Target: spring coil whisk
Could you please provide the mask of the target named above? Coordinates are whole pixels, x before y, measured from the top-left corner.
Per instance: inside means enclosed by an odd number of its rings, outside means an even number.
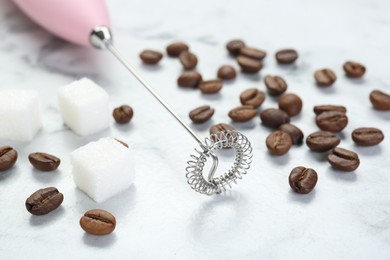
[[[205,139],[206,146],[201,146],[203,151],[196,150],[195,148],[196,154],[190,155],[192,160],[187,161],[188,165],[186,169],[186,173],[187,181],[191,188],[200,193],[208,195],[218,194],[232,187],[231,184],[235,183],[245,175],[250,166],[252,155],[252,148],[250,142],[247,137],[236,131],[221,131],[209,136],[211,137]],[[215,172],[219,161],[213,151],[218,149],[222,149],[224,148],[234,148],[236,152],[236,157],[232,167],[227,172],[220,176],[214,177]],[[213,161],[213,165],[206,180],[203,174],[203,168],[208,157],[212,157]]]

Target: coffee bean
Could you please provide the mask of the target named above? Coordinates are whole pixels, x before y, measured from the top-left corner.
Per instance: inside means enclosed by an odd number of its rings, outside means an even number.
[[[202,78],[201,74],[195,71],[184,71],[179,77],[177,81],[177,82],[180,87],[189,88],[197,88],[199,84],[202,80]]]
[[[241,55],[237,57],[237,61],[243,72],[250,73],[256,73],[260,71],[262,69],[263,65],[260,61],[243,56],[242,57]]]
[[[365,66],[357,62],[349,61],[347,61],[343,66],[343,68],[345,72],[347,77],[354,78],[358,78],[362,77],[365,73],[366,69]]]
[[[383,133],[380,129],[376,128],[368,127],[364,127],[362,128],[358,128],[352,131],[352,138],[355,143],[360,146],[371,146],[376,145],[383,141],[384,139],[384,135]]]
[[[300,113],[302,108],[302,101],[299,96],[298,96],[294,94],[291,93],[281,96],[278,102],[279,108],[280,109],[286,112],[291,117],[296,115]]]
[[[288,123],[289,123],[290,119],[287,113],[282,110],[278,109],[270,108],[271,109],[266,109],[261,112],[260,115],[261,120],[263,124],[264,125],[268,127],[276,128],[283,124]]]
[[[188,45],[186,43],[180,42],[174,42],[167,46],[167,49],[166,49],[169,56],[174,57],[178,57],[182,51],[188,51],[189,49]]]
[[[301,144],[303,141],[304,135],[302,131],[299,128],[292,124],[288,123],[287,123],[279,126],[278,130],[284,131],[290,135],[292,142],[292,144]]]
[[[133,114],[133,110],[130,106],[126,105],[121,105],[121,106],[114,109],[112,114],[115,120],[118,124],[125,124],[129,122],[132,118],[134,113]]]
[[[316,105],[318,106],[314,106],[314,113],[317,115],[321,114],[322,112],[333,111],[338,111],[344,113],[348,112],[347,111],[346,107],[338,105]]]
[[[390,110],[390,95],[379,90],[375,90],[371,92],[369,97],[372,104],[375,109],[380,110],[386,111]]]
[[[209,131],[210,135],[215,134],[218,132],[223,131],[236,131],[236,129],[232,126],[228,124],[222,123],[218,123],[218,124],[211,126],[210,130]]]
[[[316,152],[324,152],[332,149],[337,146],[340,142],[340,138],[338,137],[333,133],[326,131],[318,131],[309,135],[306,139],[306,143],[310,150]]]
[[[264,59],[266,56],[266,52],[263,51],[255,48],[243,47],[242,47],[239,52],[239,55],[245,56],[249,58],[255,59],[260,61]]]
[[[287,84],[284,79],[278,76],[272,76],[268,75],[264,78],[265,86],[266,84],[267,92],[272,96],[276,96],[280,95],[285,92],[287,88]]]
[[[250,120],[256,116],[257,112],[255,108],[253,106],[249,105],[245,105],[243,106],[237,107],[229,111],[228,115],[233,121],[238,122],[246,122]]]
[[[291,172],[289,176],[289,183],[294,192],[302,194],[306,194],[312,191],[316,185],[318,178],[316,171],[310,168],[306,168],[301,166],[297,167],[295,167]]]
[[[113,138],[127,148],[129,148],[129,145],[123,141],[116,138]]]
[[[275,56],[278,63],[281,64],[291,64],[295,62],[298,57],[298,54],[296,50],[292,49],[283,49],[276,52]]]
[[[333,132],[339,132],[345,128],[348,123],[348,118],[345,113],[337,111],[329,111],[319,114],[316,118],[316,123],[318,127],[322,130]]]
[[[223,84],[222,80],[218,79],[214,80],[211,80],[203,81],[199,84],[199,88],[203,94],[213,94],[218,92],[222,89],[223,85]]]
[[[214,113],[214,109],[207,105],[196,108],[189,113],[189,116],[193,123],[197,124],[206,122],[208,120],[212,117]]]
[[[47,153],[37,152],[35,153],[31,153],[28,158],[30,162],[34,167],[35,168],[41,171],[52,171],[57,169],[60,164],[60,159],[53,155]]]
[[[156,64],[162,59],[163,55],[162,53],[157,51],[151,50],[145,50],[141,52],[140,57],[143,62],[143,63],[148,64]]]
[[[360,161],[358,155],[354,152],[341,148],[337,147],[332,150],[332,151],[328,156],[328,161],[333,167],[342,171],[344,171],[348,172],[353,171],[359,167]]]
[[[245,43],[241,40],[235,39],[237,40],[232,40],[227,43],[226,47],[228,51],[231,55],[238,55],[240,51],[241,48],[245,46]]]
[[[194,69],[196,66],[198,62],[196,55],[188,51],[182,51],[179,56],[180,61],[184,68],[184,69],[189,70]]]
[[[279,130],[277,130],[268,135],[266,139],[266,145],[270,153],[274,155],[283,155],[287,153],[291,147],[292,146],[292,142],[291,138],[289,134],[283,131]]]
[[[0,149],[0,171],[5,171],[12,167],[15,163],[17,161],[18,155],[16,150],[9,146],[1,146]]]
[[[59,192],[57,188],[53,187],[47,187],[49,188],[40,189],[35,192],[28,197],[25,203],[26,208],[31,214],[36,215],[45,215],[59,207],[62,203],[64,198],[63,194]]]
[[[263,103],[265,99],[265,93],[255,88],[251,88],[244,91],[240,94],[240,101],[242,105],[250,105],[254,107],[254,108],[258,108]]]
[[[230,80],[236,78],[236,73],[235,68],[229,65],[224,65],[219,68],[217,73],[217,77],[223,80]]]
[[[335,74],[332,70],[328,69],[319,69],[321,70],[317,70],[314,74],[314,77],[318,86],[325,87],[331,86],[336,80],[337,78]]]
[[[105,235],[109,234],[113,232],[116,226],[116,220],[114,216],[110,213],[104,210],[100,209],[95,209],[85,212],[84,216],[81,217],[80,221],[80,225],[83,230],[90,234],[95,235]]]

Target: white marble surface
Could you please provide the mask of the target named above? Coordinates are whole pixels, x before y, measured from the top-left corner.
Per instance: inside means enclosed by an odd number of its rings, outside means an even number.
[[[372,109],[367,95],[376,87],[390,93],[390,36],[390,3],[386,0],[340,0],[210,1],[122,1],[116,0],[108,1],[117,46],[174,109],[188,122],[187,112],[200,105],[209,104],[217,109],[212,121],[194,128],[199,135],[205,137],[211,123],[230,122],[226,112],[239,104],[238,93],[249,87],[265,88],[262,77],[267,74],[281,74],[289,83],[288,91],[299,94],[305,103],[301,116],[291,119],[306,135],[317,130],[312,109],[314,105],[330,103],[347,105],[350,122],[342,134],[341,146],[356,151],[360,155],[361,165],[354,173],[344,173],[333,170],[326,161],[324,155],[311,153],[305,145],[292,148],[287,156],[271,157],[266,150],[265,139],[270,130],[260,125],[260,119],[256,118],[249,123],[233,125],[249,137],[254,147],[254,159],[250,172],[233,190],[221,196],[207,197],[192,191],[186,182],[184,167],[196,143],[166,111],[107,53],[73,46],[50,35],[23,16],[9,0],[0,1],[0,88],[26,88],[38,91],[42,101],[43,128],[31,142],[21,143],[1,140],[0,145],[10,144],[19,151],[19,160],[13,169],[0,175],[0,259],[79,259],[84,258],[105,259],[321,259],[390,259],[390,112],[379,112]],[[132,188],[101,204],[95,203],[75,187],[70,172],[69,153],[80,146],[104,136],[114,136],[131,144],[135,156],[136,180]],[[217,68],[224,63],[237,65],[224,48],[226,41],[237,37],[243,38],[250,46],[262,48],[268,52],[264,68],[259,75],[251,76],[240,74],[236,80],[225,85],[219,95],[203,96],[198,90],[180,90],[175,82],[182,69],[177,60],[165,57],[158,67],[143,66],[137,56],[145,47],[161,50],[171,41],[180,40],[187,41],[200,60],[198,68],[205,78],[214,78]],[[135,115],[130,125],[121,127],[112,122],[110,129],[89,137],[77,136],[64,126],[61,120],[55,95],[57,88],[83,76],[90,77],[107,90],[112,108],[126,102],[134,108]],[[33,191],[46,186],[55,186],[66,196],[62,206],[51,214],[39,217],[31,216],[24,207],[25,200]],[[82,214],[92,208],[104,208],[117,216],[117,228],[113,234],[103,237],[94,237],[84,233],[77,223]],[[312,193],[303,196],[292,193],[288,184],[288,176],[291,169],[299,164],[316,169],[319,175],[318,184]],[[349,137],[353,129],[362,126],[380,127],[387,137],[378,147],[357,148]],[[58,155],[63,161],[55,173],[43,173],[33,170],[27,159],[28,153],[40,150]],[[320,89],[313,84],[312,72],[320,67],[331,67],[337,74],[338,80],[332,88]],[[281,47],[295,47],[301,56],[295,66],[288,67],[276,66],[273,53]],[[351,80],[344,77],[341,65],[351,58],[367,65],[368,71],[363,80]],[[229,167],[232,156],[224,153],[221,157],[221,168]],[[277,101],[268,96],[262,108],[275,107]]]

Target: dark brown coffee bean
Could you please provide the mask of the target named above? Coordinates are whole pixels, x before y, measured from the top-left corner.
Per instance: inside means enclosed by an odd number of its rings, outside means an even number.
[[[277,129],[285,132],[289,134],[291,138],[293,144],[301,144],[303,141],[304,135],[302,131],[299,128],[292,124],[288,123],[278,126],[280,127]]]
[[[281,64],[291,64],[295,62],[298,57],[298,54],[296,50],[292,49],[283,49],[276,52],[275,56],[278,63]]]
[[[214,113],[214,109],[207,105],[196,108],[189,113],[189,116],[193,123],[200,124],[198,123],[203,123],[210,119],[213,115]]]
[[[28,156],[30,162],[34,167],[35,168],[41,171],[52,171],[57,169],[61,162],[59,158],[53,155],[47,153],[38,152],[29,154],[29,158]]]
[[[199,84],[202,80],[202,78],[201,74],[195,71],[184,71],[179,77],[177,81],[177,82],[180,87],[189,88],[197,88]]]
[[[255,59],[260,61],[263,60],[266,56],[266,52],[263,51],[255,48],[243,47],[242,47],[239,52],[240,55],[245,56],[249,58]]]
[[[332,70],[328,69],[319,69],[321,70],[317,70],[314,74],[314,77],[318,86],[325,87],[331,86],[336,80],[337,78],[335,74]]]
[[[12,167],[15,163],[17,161],[18,155],[16,150],[9,146],[1,146],[0,149],[0,171],[5,171]]]
[[[283,124],[291,122],[290,121],[290,119],[287,113],[282,110],[278,109],[270,108],[271,109],[266,109],[260,113],[260,117],[263,124],[264,125],[269,127],[276,128]]]
[[[140,57],[142,61],[146,64],[156,64],[162,59],[163,55],[162,53],[157,51],[151,50],[145,50],[141,52]]]
[[[346,127],[348,123],[348,118],[345,113],[337,111],[328,111],[320,114],[316,117],[316,123],[318,127],[322,130],[333,132],[339,132],[343,130]]]
[[[294,94],[290,93],[282,96],[280,98],[278,102],[279,108],[280,109],[284,111],[291,117],[297,115],[301,112],[302,106],[303,105],[302,101],[299,96],[298,96]]]
[[[188,51],[182,51],[179,56],[180,61],[184,68],[184,69],[189,70],[191,70],[195,68],[198,62],[196,55]]]
[[[341,148],[337,147],[332,150],[332,151],[328,156],[328,161],[333,167],[342,171],[344,171],[348,172],[353,171],[359,167],[360,161],[358,155],[354,152]]]
[[[237,61],[243,72],[250,73],[256,73],[260,71],[262,69],[263,65],[260,61],[243,56],[242,57],[241,55],[237,57]]]
[[[215,134],[218,132],[223,131],[236,131],[236,129],[232,126],[228,124],[222,123],[218,123],[218,124],[211,126],[210,131],[209,129],[210,135]]]
[[[302,194],[306,194],[312,191],[316,185],[318,178],[316,171],[310,168],[306,168],[301,166],[297,167],[295,167],[291,172],[289,176],[289,183],[294,192]]]
[[[186,51],[190,49],[189,48],[187,44],[182,42],[174,42],[167,46],[167,49],[166,49],[169,56],[174,57],[178,57],[182,51]]]
[[[232,40],[227,43],[226,47],[228,51],[231,55],[238,55],[240,51],[241,48],[245,46],[245,43],[241,40],[235,39],[237,40]]]
[[[123,141],[116,138],[113,138],[127,148],[129,148],[129,145]]]
[[[121,106],[114,109],[112,114],[115,120],[118,124],[125,124],[129,122],[132,118],[134,113],[133,114],[133,110],[130,106],[126,105],[121,105]]]
[[[218,92],[222,89],[223,85],[223,84],[222,80],[218,79],[214,80],[211,80],[203,81],[199,84],[199,88],[203,94],[213,94]]]
[[[333,111],[338,111],[344,113],[348,112],[347,111],[346,107],[338,105],[316,105],[318,106],[314,106],[314,113],[317,115],[321,114],[322,112]]]
[[[362,77],[365,73],[366,69],[365,66],[359,63],[351,61],[347,61],[343,66],[343,68],[345,72],[347,77],[354,78],[358,78]]]
[[[80,221],[80,225],[83,230],[90,234],[95,235],[105,235],[109,234],[113,232],[116,226],[116,220],[114,216],[110,213],[104,210],[100,209],[95,209],[85,212],[85,213],[83,217],[81,217]]]
[[[370,93],[370,100],[375,109],[380,110],[386,111],[390,110],[390,95],[379,90],[375,90]]]
[[[59,207],[62,203],[64,198],[63,194],[59,192],[57,188],[53,187],[47,187],[49,188],[40,189],[35,192],[26,200],[25,204],[26,208],[31,214],[36,215],[45,215]]]
[[[240,94],[240,101],[242,105],[250,105],[254,107],[254,108],[258,108],[263,103],[265,99],[265,93],[255,88],[251,88],[244,91]]]
[[[355,143],[360,146],[371,146],[376,145],[383,141],[384,140],[384,136],[383,132],[379,129],[378,128],[366,127],[362,127],[364,128],[359,128],[355,129],[352,133],[352,138]]]
[[[270,153],[274,155],[283,155],[287,153],[291,147],[292,146],[292,142],[291,138],[289,134],[283,131],[279,130],[277,130],[268,135],[266,139],[266,145]]]
[[[316,152],[324,152],[332,149],[337,146],[340,142],[340,138],[338,137],[333,133],[326,131],[318,131],[309,135],[306,139],[306,143],[310,150]]]
[[[253,106],[249,105],[245,105],[243,106],[237,107],[229,111],[228,115],[233,121],[238,122],[246,122],[250,120],[256,116],[257,112],[255,108]]]
[[[265,86],[266,84],[267,92],[272,96],[276,96],[280,95],[285,92],[287,88],[287,84],[284,79],[278,76],[272,76],[268,75],[264,78]]]
[[[217,77],[223,80],[230,80],[236,78],[236,71],[233,66],[228,65],[224,65],[219,68],[217,73]]]

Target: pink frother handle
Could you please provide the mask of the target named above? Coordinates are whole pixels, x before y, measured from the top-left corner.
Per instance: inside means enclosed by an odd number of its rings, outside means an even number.
[[[93,29],[97,26],[103,26],[110,27],[110,23],[107,9],[104,0],[13,0],[19,7],[26,14],[33,20],[52,33],[68,41],[84,46],[91,46],[90,39],[90,35]]]

